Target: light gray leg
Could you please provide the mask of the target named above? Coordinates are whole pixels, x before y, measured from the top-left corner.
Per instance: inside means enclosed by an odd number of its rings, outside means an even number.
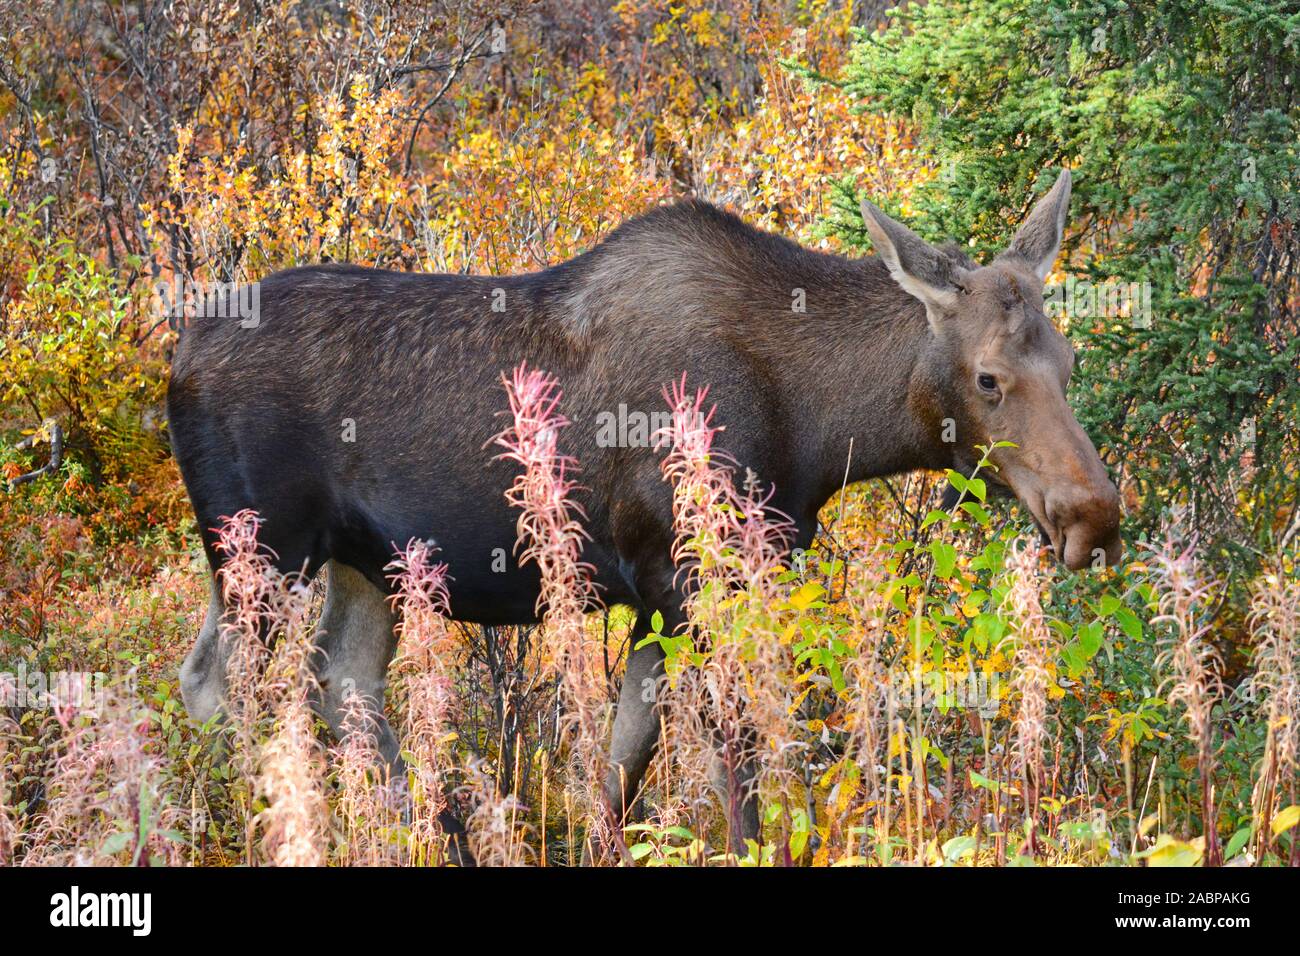
[[[625,823],[631,821],[640,786],[653,754],[660,733],[659,683],[664,673],[662,648],[656,643],[631,651],[620,693],[613,731],[606,791],[611,805]],[[709,764],[710,782],[718,793],[728,817],[730,850],[742,855],[746,852],[746,841],[760,839],[759,803],[754,788],[756,774],[752,756],[746,755],[736,762],[734,775],[728,772],[725,761],[716,755]],[[639,615],[630,641],[633,647],[649,634],[648,615]]]
[[[629,651],[629,657],[617,707],[612,736],[609,776],[605,785],[611,808],[627,823],[643,777],[649,765],[660,732],[660,719],[657,699],[660,691],[659,682],[664,673],[662,648],[657,643]],[[631,639],[632,648],[650,632],[647,615],[639,614]]]
[[[226,654],[220,642],[220,624],[224,608],[215,580],[211,580],[209,606],[198,639],[180,669],[180,682],[183,701],[188,715],[197,722],[205,723],[224,703],[226,678]]]
[[[405,764],[401,758],[399,741],[383,713],[387,669],[396,650],[397,640],[394,629],[398,619],[386,595],[355,569],[335,561],[328,562],[326,599],[317,631],[319,699],[317,708],[337,739],[343,734],[343,704],[349,694],[354,692],[372,705],[377,743],[391,781],[400,781],[405,788]],[[450,861],[459,866],[475,866],[462,823],[449,810],[439,813],[439,822],[451,839],[448,849]]]
[[[400,764],[398,740],[383,713],[386,672],[396,647],[394,628],[396,617],[385,595],[364,576],[352,568],[337,561],[329,561],[327,595],[318,628],[316,641],[319,652],[317,663],[320,690],[319,711],[337,738],[342,735],[343,703],[349,694],[356,693],[373,705],[377,740],[380,752],[396,777]]]

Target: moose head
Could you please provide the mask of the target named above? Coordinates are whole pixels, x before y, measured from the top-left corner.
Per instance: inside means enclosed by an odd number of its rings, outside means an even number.
[[[1060,248],[1071,191],[1071,176],[1067,169],[1034,208],[1007,249],[986,266],[978,266],[954,248],[935,248],[865,199],[861,209],[873,243],[895,282],[926,307],[930,335],[921,361],[938,409],[957,426],[953,467],[969,472],[973,465],[968,448],[1005,441],[1015,445],[996,449],[989,458],[997,468],[992,481],[1005,486],[1027,507],[1058,558],[1072,569],[1115,564],[1121,553],[1119,497],[1093,444],[1079,425],[1065,398],[1075,359],[1074,347],[1044,314],[1043,285]]]

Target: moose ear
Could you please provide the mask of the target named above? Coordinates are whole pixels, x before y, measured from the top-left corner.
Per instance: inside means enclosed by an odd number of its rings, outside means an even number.
[[[927,312],[933,323],[937,313],[952,311],[957,303],[960,277],[952,261],[905,226],[891,218],[865,198],[861,204],[863,219],[875,248],[897,284],[927,306]]]
[[[1040,280],[1045,279],[1051,270],[1060,248],[1071,194],[1072,182],[1070,170],[1064,169],[1051,189],[1036,205],[1018,231],[1007,252],[1027,260]]]

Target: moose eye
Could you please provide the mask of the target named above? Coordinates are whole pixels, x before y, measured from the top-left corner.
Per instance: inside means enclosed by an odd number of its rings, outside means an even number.
[[[993,393],[997,391],[997,381],[994,375],[986,373],[982,373],[978,375],[977,380],[979,388],[984,391],[989,393]]]

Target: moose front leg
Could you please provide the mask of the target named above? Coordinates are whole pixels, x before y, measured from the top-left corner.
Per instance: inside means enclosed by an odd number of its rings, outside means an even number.
[[[717,749],[711,759],[708,771],[710,783],[723,804],[728,824],[728,852],[744,857],[747,852],[748,841],[760,842],[761,832],[758,795],[756,791],[757,779],[757,761],[753,750],[754,734],[745,730],[739,739],[728,744],[719,739],[716,742]]]
[[[636,648],[651,632],[649,611],[639,612],[632,634],[628,662],[619,697],[612,738],[609,769],[605,789],[610,806],[623,825],[634,822],[642,780],[652,758],[661,731],[661,705],[664,653],[658,642]],[[761,833],[758,799],[755,787],[757,776],[752,735],[745,733],[728,747],[719,735],[715,736],[716,751],[709,765],[709,779],[727,814],[729,851],[744,856],[749,840],[759,841]],[[680,595],[671,590],[672,599],[663,600],[663,634],[677,633],[685,619],[680,610]]]
[[[641,648],[636,647],[650,632],[650,614],[639,612],[632,634],[627,665],[615,716],[610,753],[610,764],[606,785],[606,794],[610,804],[622,824],[632,822],[632,812],[642,779],[649,765],[660,732],[659,682],[664,673],[664,652],[657,642]]]

